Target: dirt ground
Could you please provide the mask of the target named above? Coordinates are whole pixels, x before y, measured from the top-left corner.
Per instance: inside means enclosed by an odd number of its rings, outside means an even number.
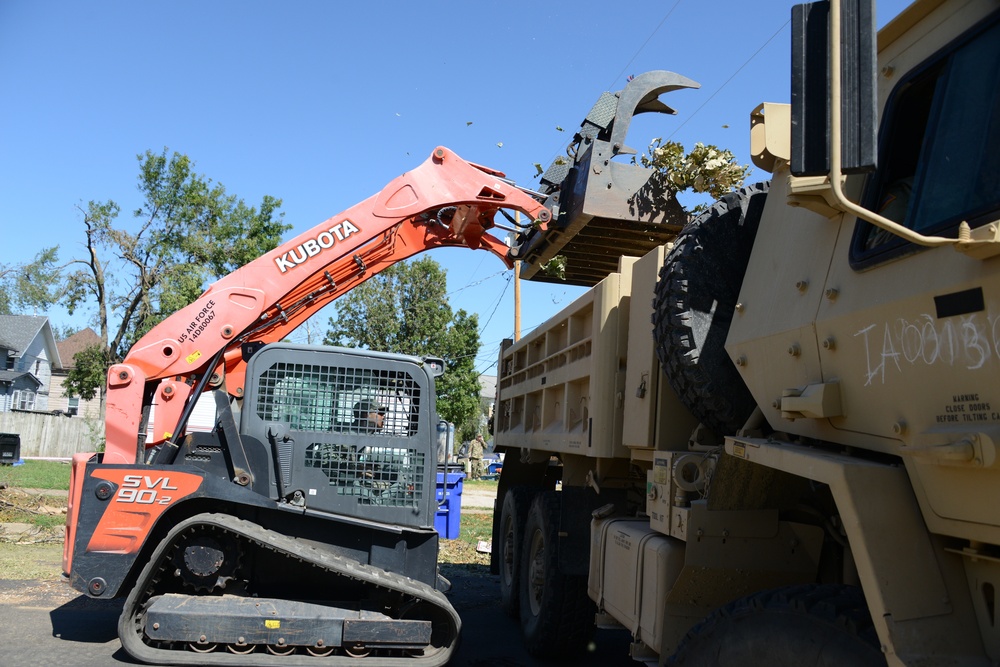
[[[496,498],[497,488],[497,484],[490,484],[489,486],[479,487],[464,486],[462,494],[462,509],[487,509],[491,511],[494,509],[494,502]]]

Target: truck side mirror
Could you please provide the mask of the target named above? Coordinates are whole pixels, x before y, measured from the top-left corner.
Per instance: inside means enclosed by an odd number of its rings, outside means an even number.
[[[874,0],[823,0],[792,7],[791,173],[796,176],[821,176],[830,173],[831,114],[832,84],[829,69],[831,42],[830,37],[831,5],[840,9],[841,39],[839,46],[841,54],[841,127],[838,133],[841,138],[842,173],[860,173],[875,170],[877,148],[877,110],[876,49]]]

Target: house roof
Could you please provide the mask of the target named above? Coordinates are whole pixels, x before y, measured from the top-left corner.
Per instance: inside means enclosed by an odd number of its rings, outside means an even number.
[[[88,327],[76,333],[57,343],[60,358],[63,363],[63,368],[68,369],[75,367],[75,355],[86,348],[100,343],[101,340],[97,333]]]
[[[11,349],[15,349],[22,354],[30,345],[37,335],[42,335],[46,340],[46,346],[50,349],[53,356],[49,361],[52,367],[62,367],[58,349],[47,317],[42,316],[0,315],[0,339],[10,343]]]
[[[0,384],[5,384],[9,385],[12,384],[17,380],[23,377],[27,376],[36,383],[36,385],[40,387],[42,383],[32,374],[28,372],[3,370],[4,371],[0,371]]]

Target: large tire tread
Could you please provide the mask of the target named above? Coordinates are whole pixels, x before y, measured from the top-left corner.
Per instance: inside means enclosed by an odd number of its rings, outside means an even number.
[[[520,616],[523,637],[527,651],[537,658],[564,658],[577,654],[586,648],[595,631],[595,605],[587,596],[587,577],[565,575],[560,572],[558,561],[558,535],[561,497],[557,491],[546,491],[536,495],[529,509],[523,537],[520,582]],[[533,614],[529,598],[531,594],[532,536],[536,530],[540,531],[544,544],[544,561],[545,581],[538,615]]]
[[[533,497],[537,490],[529,487],[520,486],[511,488],[505,493],[501,506],[500,525],[498,536],[500,543],[499,551],[500,567],[500,604],[505,613],[512,618],[518,618],[520,610],[520,599],[519,595],[522,541],[529,508]],[[512,533],[509,537],[506,533],[506,524],[511,521]],[[509,576],[506,571],[508,558],[512,561]]]
[[[831,667],[835,665],[851,665],[855,667],[884,667],[886,663],[863,595],[858,588],[842,585],[805,584],[760,592],[733,602],[717,610],[689,631],[675,654],[665,663],[671,667],[735,667],[748,664],[766,664],[772,667]]]
[[[731,433],[742,426],[755,407],[754,400],[724,348],[768,189],[768,183],[759,183],[728,194],[693,221],[679,234],[665,260],[655,290],[652,319],[657,355],[670,384],[682,402],[699,421],[718,433]]]

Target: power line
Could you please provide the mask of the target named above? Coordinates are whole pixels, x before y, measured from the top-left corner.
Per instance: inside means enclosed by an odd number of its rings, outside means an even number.
[[[445,297],[449,297],[462,291],[481,284],[493,278],[511,271],[512,270],[506,269],[497,272],[479,280],[468,284],[465,286],[454,290],[446,294]]]
[[[715,97],[774,39],[790,24],[790,18],[769,38],[720,86],[691,114],[676,128],[666,138],[670,139],[704,108]]]
[[[681,2],[681,0],[677,0],[667,12],[656,27],[636,51],[618,74],[614,78],[608,86],[608,88],[612,88],[615,84],[627,70],[655,35]]]
[[[682,0],[677,0],[674,4],[666,13],[657,25],[645,40],[634,53],[618,74],[612,80],[607,86],[607,90],[613,88],[615,84],[629,68],[678,6]],[[550,164],[562,152],[562,148],[557,148],[550,159]]]
[[[484,332],[486,328],[489,324],[496,311],[503,299],[505,295],[507,290],[512,282],[513,274],[508,277],[506,284],[497,301],[488,319],[482,326],[480,330],[480,335]]]

